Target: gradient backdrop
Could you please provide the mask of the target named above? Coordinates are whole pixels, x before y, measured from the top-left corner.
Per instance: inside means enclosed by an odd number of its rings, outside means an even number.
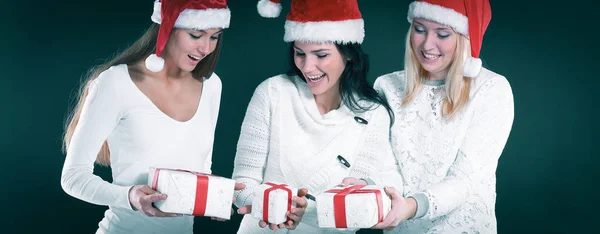
[[[592,75],[592,70],[598,66],[598,52],[591,40],[597,28],[584,26],[595,21],[593,8],[564,1],[553,4],[538,0],[528,1],[494,0],[492,21],[485,36],[481,56],[486,67],[507,77],[512,86],[515,99],[515,119],[511,135],[499,164],[497,174],[497,213],[499,233],[578,233],[596,229],[598,195],[591,192],[597,185],[599,166],[597,141],[598,125],[594,120],[597,112],[598,77]],[[4,1],[0,9],[0,44],[1,48],[0,99],[2,105],[0,150],[2,161],[0,172],[2,215],[1,233],[94,233],[106,207],[92,205],[68,196],[60,187],[60,176],[64,158],[61,148],[63,123],[79,81],[88,68],[126,47],[142,34],[150,23],[153,0],[103,1]],[[217,72],[223,83],[222,101],[213,159],[213,170],[216,175],[231,176],[236,144],[245,110],[254,89],[263,79],[287,71],[287,44],[282,41],[284,17],[290,2],[284,0],[283,15],[277,19],[262,19],[256,11],[256,0],[229,0],[232,12],[231,27],[224,33],[224,44]],[[406,20],[408,0],[359,0],[366,26],[364,49],[371,55],[370,83],[379,75],[402,69],[404,37],[409,25]],[[196,233],[234,233],[242,217],[235,215],[229,222],[217,222],[206,218],[196,217]],[[97,168],[95,172],[108,180],[111,176],[109,168]]]

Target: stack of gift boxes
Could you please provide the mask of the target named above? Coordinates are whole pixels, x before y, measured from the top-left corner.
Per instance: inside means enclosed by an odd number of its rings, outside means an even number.
[[[214,217],[229,220],[231,215],[231,207],[235,184],[234,180],[218,176],[183,170],[159,168],[151,168],[148,179],[148,185],[158,192],[167,194],[168,199],[155,202],[155,206],[163,212]],[[391,209],[391,201],[381,186],[373,185],[353,185],[345,187],[335,187],[316,196],[316,203],[319,227],[326,228],[369,228],[382,221]],[[280,224],[289,220],[286,213],[296,206],[292,199],[296,194],[298,190],[285,184],[268,182],[255,188],[256,195],[253,199],[251,215],[256,218],[272,224]]]

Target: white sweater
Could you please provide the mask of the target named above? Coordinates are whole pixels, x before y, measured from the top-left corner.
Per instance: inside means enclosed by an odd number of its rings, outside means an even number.
[[[392,129],[392,144],[395,156],[400,164],[400,172],[404,175],[404,196],[415,196],[420,207],[418,217],[404,222],[390,233],[496,233],[495,201],[496,197],[496,170],[498,161],[511,131],[514,115],[513,97],[511,88],[506,78],[484,68],[472,83],[469,103],[454,119],[448,120],[441,116],[442,99],[445,94],[444,85],[429,81],[408,106],[401,106],[405,83],[404,72],[394,72],[378,78],[375,83],[375,88],[386,96],[396,115],[396,122]]]
[[[68,149],[61,178],[61,185],[65,192],[74,197],[90,203],[109,207],[99,225],[98,233],[192,233],[193,225],[193,216],[167,218],[149,217],[138,211],[133,211],[128,198],[129,189],[134,185],[142,185],[147,184],[148,171],[150,166],[158,167],[177,168],[210,173],[215,127],[219,110],[221,91],[221,82],[218,76],[214,75],[204,81],[202,94],[197,112],[189,121],[181,122],[171,118],[162,112],[138,89],[129,76],[127,65],[117,65],[103,72],[91,85],[77,126]],[[93,174],[95,157],[106,139],[111,153],[110,159],[112,174],[112,184]]]
[[[360,178],[369,178],[378,184],[390,184],[385,181],[393,181],[392,186],[402,187],[402,180],[397,172],[398,168],[389,143],[389,129],[390,119],[385,107],[379,106],[374,110],[359,114],[353,112],[342,104],[340,108],[321,115],[313,97],[306,83],[296,76],[278,75],[263,82],[257,87],[249,104],[242,126],[236,154],[233,179],[246,185],[246,189],[237,193],[236,206],[250,205],[254,194],[253,187],[265,182],[274,182],[285,183],[296,188],[307,188],[312,195],[317,195],[339,184],[343,178],[350,176]],[[295,231],[288,233],[321,233],[336,232],[336,229],[319,229],[317,225],[315,204],[311,200],[302,221]],[[238,233],[273,233],[269,228],[261,229],[258,225],[259,220],[245,214]],[[343,156],[352,166],[348,168],[338,161],[337,155]],[[356,122],[354,116],[360,116],[369,122],[365,125]],[[344,230],[351,233],[357,230]],[[285,229],[278,232],[289,232]],[[381,172],[388,171],[388,175]]]

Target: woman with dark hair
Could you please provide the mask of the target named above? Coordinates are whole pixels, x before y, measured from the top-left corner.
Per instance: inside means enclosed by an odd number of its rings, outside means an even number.
[[[166,195],[159,193],[146,185],[150,167],[175,168],[207,173],[211,173],[213,141],[220,103],[221,81],[213,72],[220,53],[222,30],[229,26],[230,13],[225,0],[184,0],[180,1],[156,1],[151,19],[154,23],[141,38],[123,52],[107,63],[93,69],[79,96],[78,103],[68,122],[64,139],[66,154],[61,180],[62,189],[69,195],[90,203],[109,207],[96,233],[193,233],[193,217],[161,212],[151,204],[156,201],[166,199]],[[112,184],[93,174],[94,163],[112,167]]]
[[[239,214],[250,214],[257,186],[266,182],[284,183],[301,191],[294,199],[297,206],[288,213],[289,221],[279,224],[269,224],[250,215],[245,215],[237,233],[271,233],[265,227],[269,225],[270,229],[293,233],[305,233],[356,232],[352,229],[330,229],[318,228],[315,204],[306,200],[306,191],[315,196],[340,184],[344,178],[352,176],[377,184],[386,184],[385,180],[394,182],[391,186],[400,187],[402,183],[389,141],[389,130],[392,118],[389,106],[367,82],[366,75],[369,68],[368,56],[360,49],[364,36],[364,25],[356,0],[333,1],[303,0],[293,0],[285,27],[284,41],[290,42],[291,72],[273,77],[262,82],[255,91],[248,107],[241,129],[234,166],[233,179],[245,185],[245,189],[235,193]],[[259,12],[263,15],[277,16],[267,9],[278,10],[279,6],[270,1],[260,1]]]

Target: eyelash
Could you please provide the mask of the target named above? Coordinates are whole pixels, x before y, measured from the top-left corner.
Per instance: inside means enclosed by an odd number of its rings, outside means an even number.
[[[418,27],[413,28],[416,30],[414,31],[420,34],[424,33],[426,31],[423,29],[421,29]]]
[[[295,54],[296,56],[301,57],[305,56],[307,54],[296,51]],[[321,59],[322,58],[324,58],[328,56],[328,54],[324,54],[326,55],[316,55],[317,57]]]
[[[191,34],[189,34],[192,39],[199,39],[203,36],[196,36],[190,33]],[[210,39],[213,40],[218,40],[219,38],[219,36],[211,36]]]
[[[421,34],[425,33],[425,30],[421,29],[417,27],[414,28],[416,33]],[[446,34],[442,35],[441,34],[437,34],[438,38],[443,39],[444,39],[450,36],[450,34]]]

